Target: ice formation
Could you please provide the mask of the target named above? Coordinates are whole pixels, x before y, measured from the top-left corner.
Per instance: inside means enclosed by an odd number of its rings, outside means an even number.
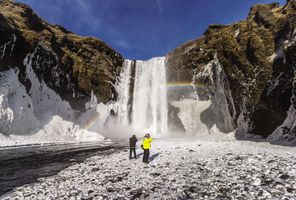
[[[210,95],[209,100],[210,98],[211,104],[209,110],[211,113],[211,119],[207,119],[210,126],[209,128],[216,126],[223,132],[227,133],[233,131],[235,127],[233,120],[233,116],[235,116],[236,112],[229,85],[228,81],[221,65],[218,59],[217,54],[214,59],[204,67],[203,71],[197,74],[193,77],[193,81],[202,80],[208,77],[210,81],[210,90],[211,92],[207,95]]]
[[[191,99],[185,99],[181,101],[179,101],[171,102],[173,106],[178,107],[180,110],[178,114],[178,116],[184,126],[186,133],[186,135],[191,136],[204,134],[208,134],[209,132],[209,128],[206,124],[202,122],[201,116],[203,112],[209,108],[211,104],[210,100],[206,101],[202,101]]]
[[[84,129],[79,124],[80,119],[76,119],[76,113],[71,107],[68,102],[64,101],[56,92],[49,88],[43,80],[38,78],[32,67],[33,58],[38,58],[33,51],[33,53],[27,55],[23,63],[25,67],[26,75],[26,79],[32,84],[27,93],[25,86],[19,81],[19,71],[17,68],[8,70],[0,73],[0,146],[5,146],[9,145],[22,144],[61,142],[99,141],[105,138],[98,133]],[[97,100],[92,98],[90,102],[86,106],[92,103]]]
[[[19,71],[11,69],[1,73],[0,80],[0,117],[1,115],[0,122],[0,133],[4,133],[5,135],[16,134],[25,134],[32,131],[36,128],[38,129],[41,125],[40,121],[35,117],[33,105],[31,99],[26,92],[25,87],[20,83],[18,79],[18,75]]]

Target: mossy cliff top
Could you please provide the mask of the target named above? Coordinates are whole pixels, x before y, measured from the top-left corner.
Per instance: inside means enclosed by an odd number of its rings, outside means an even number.
[[[28,53],[32,53],[38,45],[43,44],[48,50],[47,54],[52,54],[52,57],[57,56],[56,64],[61,72],[64,72],[64,75],[69,74],[71,83],[67,83],[74,85],[74,89],[80,98],[77,103],[84,97],[89,97],[92,90],[101,102],[106,102],[113,98],[117,98],[113,86],[116,77],[120,71],[123,60],[122,56],[115,51],[101,40],[91,37],[82,37],[75,34],[58,25],[52,25],[40,18],[29,6],[9,0],[2,0],[0,3],[0,44],[3,44],[9,40],[12,34],[16,35],[17,39],[12,55],[6,55],[0,60],[1,64],[0,70],[4,70],[10,67],[17,67],[22,68],[23,60]],[[72,97],[72,92],[65,88],[67,84],[57,86],[50,82],[55,78],[48,75],[53,66],[44,66],[42,70],[38,70],[33,66],[34,71],[36,69],[37,75],[43,74],[46,83],[63,97],[70,101]],[[72,104],[75,108],[75,103]],[[63,77],[58,78],[63,79]]]
[[[291,47],[285,49],[285,44],[291,40],[293,33],[296,27],[296,0],[289,0],[284,6],[274,3],[267,5],[256,5],[251,8],[247,18],[230,25],[210,25],[203,36],[195,40],[185,43],[168,54],[169,81],[192,81],[193,76],[204,70],[204,68],[216,55],[225,73],[234,102],[236,112],[232,114],[239,128],[240,122],[236,120],[242,114],[243,110],[248,112],[246,117],[251,119],[249,132],[266,136],[270,134],[278,126],[283,122],[287,115],[287,111],[290,106],[293,86],[292,84],[294,75],[293,64],[296,60]],[[209,79],[194,80],[202,84],[210,84]],[[280,80],[277,85],[274,85],[275,80]],[[232,103],[228,101],[229,106]]]

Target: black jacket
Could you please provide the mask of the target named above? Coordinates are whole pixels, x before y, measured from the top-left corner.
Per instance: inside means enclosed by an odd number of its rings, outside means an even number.
[[[130,144],[130,148],[135,148],[137,142],[137,138],[135,137],[131,137],[129,140]]]

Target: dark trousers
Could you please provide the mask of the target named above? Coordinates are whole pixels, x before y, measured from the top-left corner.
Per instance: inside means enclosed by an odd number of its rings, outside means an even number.
[[[150,154],[149,149],[144,149],[143,160],[144,163],[149,163],[149,152]]]
[[[134,153],[134,157],[136,160],[136,148],[130,148],[130,159],[132,159],[132,153]]]

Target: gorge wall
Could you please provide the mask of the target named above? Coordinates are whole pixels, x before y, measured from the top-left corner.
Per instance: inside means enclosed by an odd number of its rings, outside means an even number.
[[[19,76],[21,81],[29,91],[31,85],[26,79],[23,62],[28,53],[34,53],[32,67],[39,79],[44,81],[51,88],[58,93],[61,97],[69,102],[73,108],[79,109],[83,109],[84,103],[90,99],[91,90],[95,94],[100,101],[105,102],[116,99],[116,94],[113,86],[116,81],[115,79],[118,75],[123,62],[123,57],[103,42],[95,38],[78,36],[66,30],[62,27],[58,25],[52,25],[41,19],[31,8],[26,5],[9,0],[2,0],[0,3],[0,28],[1,60],[0,72],[12,68],[19,68],[20,72]]]
[[[132,123],[132,119],[157,130],[159,121],[165,129],[188,133],[195,136],[197,132],[207,132],[214,128],[225,133],[235,131],[237,138],[247,138],[255,135],[273,140],[296,141],[296,80],[295,76],[296,60],[296,0],[288,0],[286,5],[282,6],[275,3],[268,5],[256,5],[252,7],[247,19],[230,25],[210,25],[203,36],[178,47],[163,58],[155,58],[148,61],[134,61],[124,60],[121,55],[99,39],[78,36],[58,25],[52,25],[43,20],[26,5],[9,0],[1,0],[0,6],[0,141],[3,136],[35,134],[40,129],[52,129],[41,134],[43,138],[56,137],[60,139],[65,133],[70,135],[85,127],[92,127],[90,131],[99,132],[108,120],[113,117],[117,123]],[[88,134],[96,138],[96,135],[81,130],[77,137]],[[137,96],[144,89],[150,89],[145,96]],[[164,73],[161,66],[157,72],[158,65],[165,65]],[[163,87],[167,88],[165,99]],[[153,90],[158,85],[162,86],[158,90]],[[150,102],[144,102],[150,97]],[[163,97],[159,100],[156,96]],[[143,109],[150,112],[144,113]]]
[[[177,81],[186,82],[190,81],[194,84],[206,86],[206,96],[212,99],[213,106],[217,109],[227,106],[232,117],[234,125],[237,129],[235,134],[240,138],[252,134],[284,140],[295,140],[295,85],[296,37],[296,0],[289,0],[285,6],[281,6],[275,3],[268,5],[256,5],[251,8],[249,15],[246,20],[240,21],[231,25],[210,25],[203,36],[197,40],[191,41],[179,47],[168,54],[168,72],[170,72],[168,80],[173,82]],[[217,94],[221,93],[222,88],[225,92],[226,104],[221,103],[217,98]],[[204,90],[198,92],[204,94]]]
[[[97,38],[78,36],[58,25],[52,25],[43,20],[26,5],[9,0],[1,0],[0,5],[0,116],[0,140],[9,140],[19,140],[23,142],[30,138],[17,138],[22,135],[40,135],[35,137],[36,142],[50,140],[69,140],[64,135],[77,136],[73,132],[77,131],[81,113],[86,111],[86,103],[90,101],[92,92],[99,102],[107,102],[111,100],[116,100],[117,96],[114,85],[119,74],[123,61],[123,57]],[[41,134],[39,130],[47,130]]]

